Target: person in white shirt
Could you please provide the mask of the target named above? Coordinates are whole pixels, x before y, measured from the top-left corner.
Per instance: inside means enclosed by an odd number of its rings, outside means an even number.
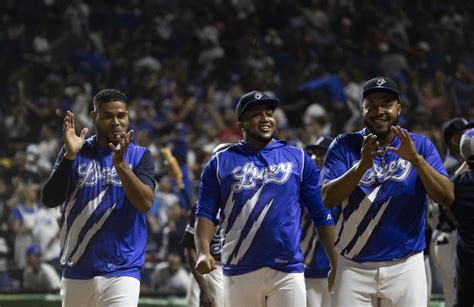
[[[190,281],[189,275],[183,267],[182,264],[182,260],[180,255],[170,253],[167,260],[168,261],[157,264],[151,276],[151,289],[161,295],[184,296],[189,285]]]
[[[40,247],[42,252],[41,260],[53,266],[57,272],[61,272],[60,259],[60,245],[59,234],[60,230],[58,220],[61,214],[58,208],[48,208],[42,205],[37,211],[34,224],[32,229],[33,243],[37,243]]]
[[[60,278],[58,274],[54,268],[50,265],[41,261],[41,249],[39,245],[35,244],[28,245],[26,252],[26,257],[27,265],[23,271],[23,287],[25,290],[36,291],[54,291],[59,290],[61,285]]]

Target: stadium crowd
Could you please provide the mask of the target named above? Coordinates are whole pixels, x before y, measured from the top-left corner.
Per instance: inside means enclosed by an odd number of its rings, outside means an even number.
[[[361,128],[360,105],[363,81],[382,74],[400,83],[403,114],[400,124],[411,131],[429,136],[441,154],[447,155],[440,126],[453,117],[474,118],[474,33],[474,3],[467,1],[381,1],[329,0],[233,1],[211,0],[198,1],[112,0],[93,1],[71,0],[16,1],[9,0],[0,2],[0,64],[3,70],[0,79],[0,152],[0,290],[22,290],[22,271],[27,264],[27,249],[33,242],[41,247],[41,260],[60,272],[58,210],[43,207],[39,200],[39,188],[50,172],[62,141],[62,120],[67,109],[75,113],[79,132],[82,127],[93,128],[89,115],[93,93],[104,88],[116,88],[128,94],[131,128],[136,131],[135,142],[150,149],[154,157],[157,183],[153,207],[148,214],[149,232],[143,290],[166,295],[182,295],[189,280],[183,268],[184,249],[179,242],[186,226],[186,217],[195,200],[202,166],[216,144],[239,141],[242,135],[234,115],[235,104],[242,93],[255,89],[265,89],[285,102],[277,109],[278,137],[300,147],[313,143],[320,136],[352,131]],[[179,189],[163,163],[160,150],[170,146],[183,171],[185,187]],[[172,266],[179,276],[170,277],[164,266]],[[168,286],[162,281],[172,279],[173,284]]]

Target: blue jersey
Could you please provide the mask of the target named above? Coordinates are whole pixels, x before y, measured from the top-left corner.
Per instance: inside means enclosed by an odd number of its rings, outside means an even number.
[[[63,277],[77,279],[87,279],[97,276],[129,276],[140,279],[140,270],[144,263],[144,252],[147,239],[145,214],[139,212],[126,197],[123,189],[121,180],[112,163],[112,150],[100,148],[94,137],[90,137],[86,141],[73,163],[68,193],[64,203],[60,234],[61,250],[61,263],[63,267]],[[153,163],[144,168],[140,164],[145,153],[149,154],[148,149],[129,143],[124,159],[136,174],[138,168],[142,169],[140,176],[148,177],[148,182],[153,182]],[[56,169],[64,156],[61,151],[55,166]]]
[[[319,239],[316,228],[312,222],[307,210],[303,210],[302,221],[302,227],[301,248],[304,256],[305,272],[305,278],[326,278],[330,269],[330,262],[321,241]],[[334,213],[332,213],[333,219],[334,217]]]
[[[338,209],[340,213],[336,227],[337,238],[335,247],[337,252],[343,256],[358,262],[373,261],[371,262],[388,261],[401,258],[413,253],[420,252],[425,248],[425,218],[427,206],[427,194],[420,178],[411,163],[401,158],[395,153],[384,150],[381,155],[374,158],[374,165],[363,176],[356,188]],[[358,132],[339,135],[333,142],[328,151],[320,179],[320,185],[324,184],[345,174],[354,164],[360,160],[363,137],[368,134],[367,128]],[[410,133],[417,151],[435,170],[448,177],[437,150],[427,137]],[[396,148],[400,147],[400,140],[395,136],[390,145]]]
[[[217,153],[209,161],[203,171],[197,205],[196,216],[206,218],[220,224],[221,229],[223,273],[227,276],[247,273],[263,267],[268,267],[284,272],[304,272],[303,255],[300,248],[301,227],[300,222],[302,204],[306,206],[315,225],[334,225],[330,212],[322,206],[320,190],[317,184],[319,170],[308,155],[301,149],[287,145],[286,142],[274,140],[262,150],[255,150],[241,142]],[[221,209],[219,221],[216,220],[219,209]]]

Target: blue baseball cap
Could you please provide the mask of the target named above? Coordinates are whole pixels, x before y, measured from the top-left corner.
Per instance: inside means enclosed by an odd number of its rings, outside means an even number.
[[[41,251],[41,247],[37,244],[31,244],[27,247],[26,251],[26,255],[28,256],[33,255],[39,257],[40,257],[42,253]]]
[[[368,80],[364,85],[363,90],[363,98],[364,98],[368,95],[375,92],[384,92],[393,95],[398,101],[399,99],[399,90],[398,86],[395,81],[389,78],[381,76]]]
[[[263,92],[259,91],[252,91],[243,95],[239,100],[236,106],[236,112],[237,120],[240,121],[243,114],[248,110],[259,105],[269,105],[272,109],[276,109],[280,101],[277,98],[269,96]]]

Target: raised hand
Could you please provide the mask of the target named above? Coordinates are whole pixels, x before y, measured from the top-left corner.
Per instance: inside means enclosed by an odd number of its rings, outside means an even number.
[[[379,142],[376,135],[369,133],[366,137],[365,135],[362,145],[361,150],[361,154],[360,167],[364,170],[370,169],[373,165],[373,161],[374,157],[382,153],[380,152],[382,151],[376,149],[379,144]]]
[[[63,137],[66,149],[66,153],[65,156],[67,159],[74,160],[82,147],[85,141],[88,132],[88,128],[83,128],[79,136],[76,134],[75,127],[74,115],[71,111],[67,111],[63,123]]]
[[[117,135],[116,138],[117,142],[117,146],[111,143],[109,143],[109,145],[113,152],[112,159],[113,164],[123,161],[123,159],[128,147],[131,142],[133,138],[134,132],[135,131],[131,130],[127,133],[123,132]]]
[[[416,147],[407,130],[402,128],[399,126],[391,126],[391,130],[394,134],[394,135],[400,139],[400,148],[393,147],[389,147],[386,149],[395,153],[403,159],[412,163],[412,164],[419,159],[419,155],[416,149]]]

